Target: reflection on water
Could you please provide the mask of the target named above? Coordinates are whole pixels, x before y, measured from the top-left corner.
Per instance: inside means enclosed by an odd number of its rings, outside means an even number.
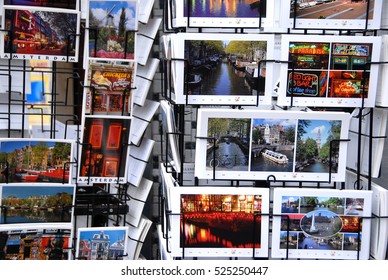
[[[242,230],[237,233],[230,232],[225,229],[217,229],[204,226],[199,226],[191,224],[186,222],[184,225],[184,236],[181,228],[181,247],[187,247],[196,248],[200,247],[217,248],[253,248],[252,235],[253,227],[247,227],[247,230]],[[255,240],[255,248],[260,248],[260,229],[257,229],[257,233]],[[257,228],[261,227],[257,225]]]
[[[330,165],[319,162],[315,162],[303,168],[303,170],[298,171],[301,172],[306,172],[323,173],[328,173],[329,171],[329,166]],[[332,172],[334,172],[334,168],[332,168]]]
[[[202,80],[201,86],[191,91],[191,95],[250,95],[257,94],[256,90],[252,90],[245,78],[244,72],[235,70],[232,65],[228,63],[219,63],[209,71],[204,72],[200,73]]]
[[[224,168],[231,169],[241,167],[247,167],[243,169],[247,169],[248,163],[248,156],[244,154],[239,145],[233,142],[227,143],[224,142],[219,144],[218,148],[215,151],[215,155],[218,165],[218,167],[216,163],[216,170],[226,169]],[[213,158],[213,153],[209,153],[207,156],[207,166],[212,169],[214,167],[210,167],[209,163]]]
[[[332,205],[334,206],[324,207],[318,207],[320,206],[314,207],[303,207],[305,206],[300,207],[300,213],[307,213],[318,210],[321,211],[329,211],[338,214],[344,214],[344,207],[340,206],[336,206]]]
[[[214,0],[210,1],[198,0],[190,0],[188,5],[185,0],[184,15],[188,16],[187,10],[189,5],[190,10],[189,17],[240,17],[255,18],[259,17],[259,12],[258,7],[255,0]],[[265,15],[265,8],[262,13],[263,18]]]
[[[299,207],[293,206],[290,207],[284,206],[282,204],[281,213],[298,213],[299,211]]]
[[[25,223],[33,223],[64,222],[71,222],[71,214],[67,211],[63,211],[59,210],[55,211],[51,211],[29,210],[18,209],[16,210],[7,210],[6,216],[5,220],[3,212],[0,218],[0,224],[4,224],[4,223],[8,224]]]

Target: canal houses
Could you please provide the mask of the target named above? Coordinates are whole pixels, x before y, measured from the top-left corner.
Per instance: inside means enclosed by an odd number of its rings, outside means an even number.
[[[84,231],[80,233],[78,251],[78,258],[82,259],[91,260],[116,260],[123,257],[125,250],[125,233],[122,229],[114,230],[109,229],[105,230],[101,229],[102,230],[90,231]]]
[[[184,82],[187,89],[188,94],[201,95],[256,95],[259,88],[259,94],[264,94],[265,76],[265,64],[261,65],[260,61],[265,60],[267,53],[267,43],[264,41],[243,41],[235,40],[227,41],[219,40],[215,41],[197,40],[185,40],[185,78]]]

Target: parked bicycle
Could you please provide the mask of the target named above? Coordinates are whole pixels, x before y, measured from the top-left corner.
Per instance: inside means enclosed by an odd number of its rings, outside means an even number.
[[[223,156],[210,159],[209,166],[213,168],[214,167],[222,167],[231,168],[234,166],[234,162],[232,158],[227,155],[223,155]]]

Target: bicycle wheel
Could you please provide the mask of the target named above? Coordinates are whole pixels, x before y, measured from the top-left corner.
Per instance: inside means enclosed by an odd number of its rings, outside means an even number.
[[[226,156],[224,163],[225,167],[230,168],[232,168],[234,165],[233,160],[231,158],[227,157]]]
[[[209,163],[209,166],[213,168],[214,167],[218,167],[219,165],[219,161],[216,157],[216,159],[211,159]]]

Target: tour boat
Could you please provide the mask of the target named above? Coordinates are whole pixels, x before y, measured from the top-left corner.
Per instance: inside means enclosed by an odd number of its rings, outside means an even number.
[[[268,159],[279,164],[284,164],[288,163],[288,159],[286,155],[276,152],[270,150],[266,150],[262,152],[262,155],[263,157]]]

